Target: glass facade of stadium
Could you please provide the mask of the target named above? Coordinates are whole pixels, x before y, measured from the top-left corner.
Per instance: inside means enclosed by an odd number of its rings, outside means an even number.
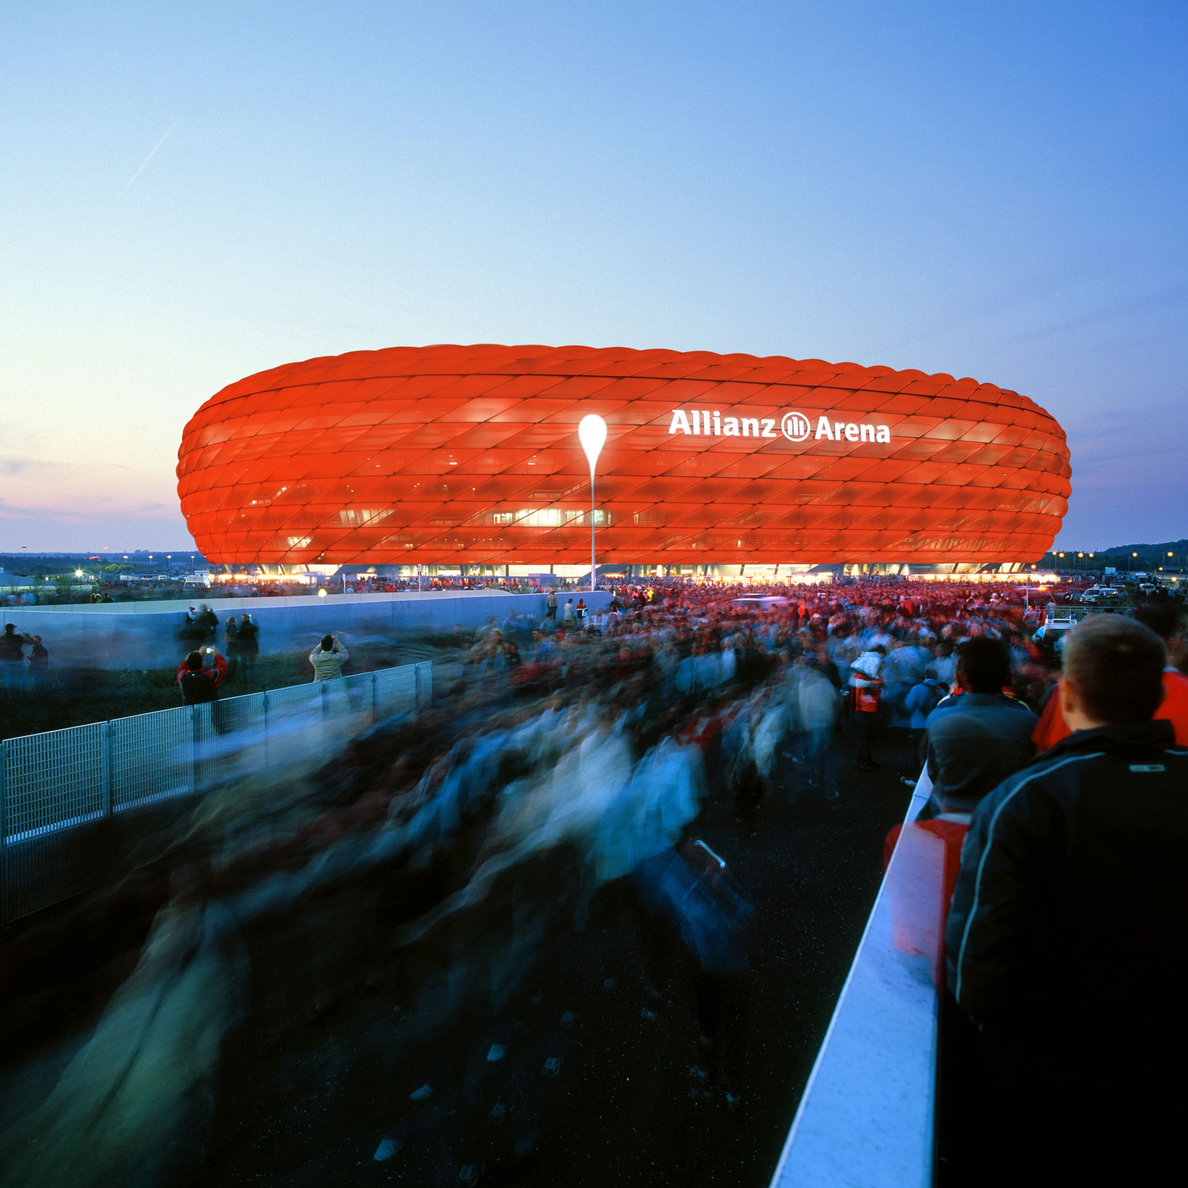
[[[388,349],[291,364],[235,382],[208,400],[187,424],[179,454],[179,494],[190,531],[207,559],[224,564],[295,568],[350,565],[496,574],[588,566],[592,516],[600,564],[646,572],[784,576],[834,562],[869,571],[1030,566],[1050,548],[1068,504],[1070,467],[1064,432],[1051,416],[1027,397],[970,379],[777,357],[583,348],[483,346]],[[593,510],[588,463],[577,440],[578,421],[591,412],[604,417],[610,433],[598,463]]]

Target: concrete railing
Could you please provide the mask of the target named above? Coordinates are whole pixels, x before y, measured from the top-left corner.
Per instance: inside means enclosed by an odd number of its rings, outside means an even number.
[[[925,770],[917,784],[902,831],[805,1090],[772,1182],[772,1188],[925,1188],[932,1183],[940,961],[944,911],[944,847],[935,836],[910,825],[929,796],[932,786]]]
[[[0,921],[9,922],[115,878],[165,852],[199,796],[231,780],[260,775],[287,780],[324,761],[354,735],[389,715],[422,707],[432,702],[432,664],[426,662],[370,672],[15,738],[0,742]]]

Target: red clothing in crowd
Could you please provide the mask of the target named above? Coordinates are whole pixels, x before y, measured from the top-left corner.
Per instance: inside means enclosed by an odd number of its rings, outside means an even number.
[[[218,689],[228,670],[227,662],[222,655],[216,652],[213,659],[213,669],[191,670],[184,661],[177,669],[177,682],[183,693],[183,700],[188,704],[199,700],[204,701],[216,699]],[[201,679],[212,681],[215,689],[208,695],[195,697],[188,693],[186,687],[183,683],[183,677],[190,674]]]
[[[1167,669],[1163,675],[1164,699],[1155,715],[1155,719],[1172,721],[1175,731],[1175,742],[1180,745],[1188,745],[1188,677],[1173,669]],[[1046,751],[1071,733],[1062,713],[1060,689],[1058,684],[1046,702],[1038,724],[1032,736],[1038,752]]]

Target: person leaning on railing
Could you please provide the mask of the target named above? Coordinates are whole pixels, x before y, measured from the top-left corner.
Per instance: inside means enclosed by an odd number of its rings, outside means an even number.
[[[1175,745],[1172,722],[1152,719],[1163,697],[1164,644],[1153,631],[1128,617],[1091,616],[1069,633],[1059,697],[1070,735],[991,791],[974,810],[945,933],[948,988],[978,1026],[982,1078],[994,1085],[984,1121],[985,1158],[1005,1160],[1003,1168],[1049,1184],[1099,1182],[1106,1169],[1125,1170],[1125,1183],[1155,1182],[1143,1173],[1176,1156],[1180,1094],[1186,1052],[1183,996],[1188,957],[1188,749]]]

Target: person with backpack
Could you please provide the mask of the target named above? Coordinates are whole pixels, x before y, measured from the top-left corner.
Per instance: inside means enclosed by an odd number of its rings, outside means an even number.
[[[908,692],[903,701],[903,709],[910,719],[909,724],[918,754],[918,762],[922,765],[926,761],[927,749],[926,727],[929,718],[938,705],[949,693],[948,687],[936,678],[930,676],[913,686]]]

